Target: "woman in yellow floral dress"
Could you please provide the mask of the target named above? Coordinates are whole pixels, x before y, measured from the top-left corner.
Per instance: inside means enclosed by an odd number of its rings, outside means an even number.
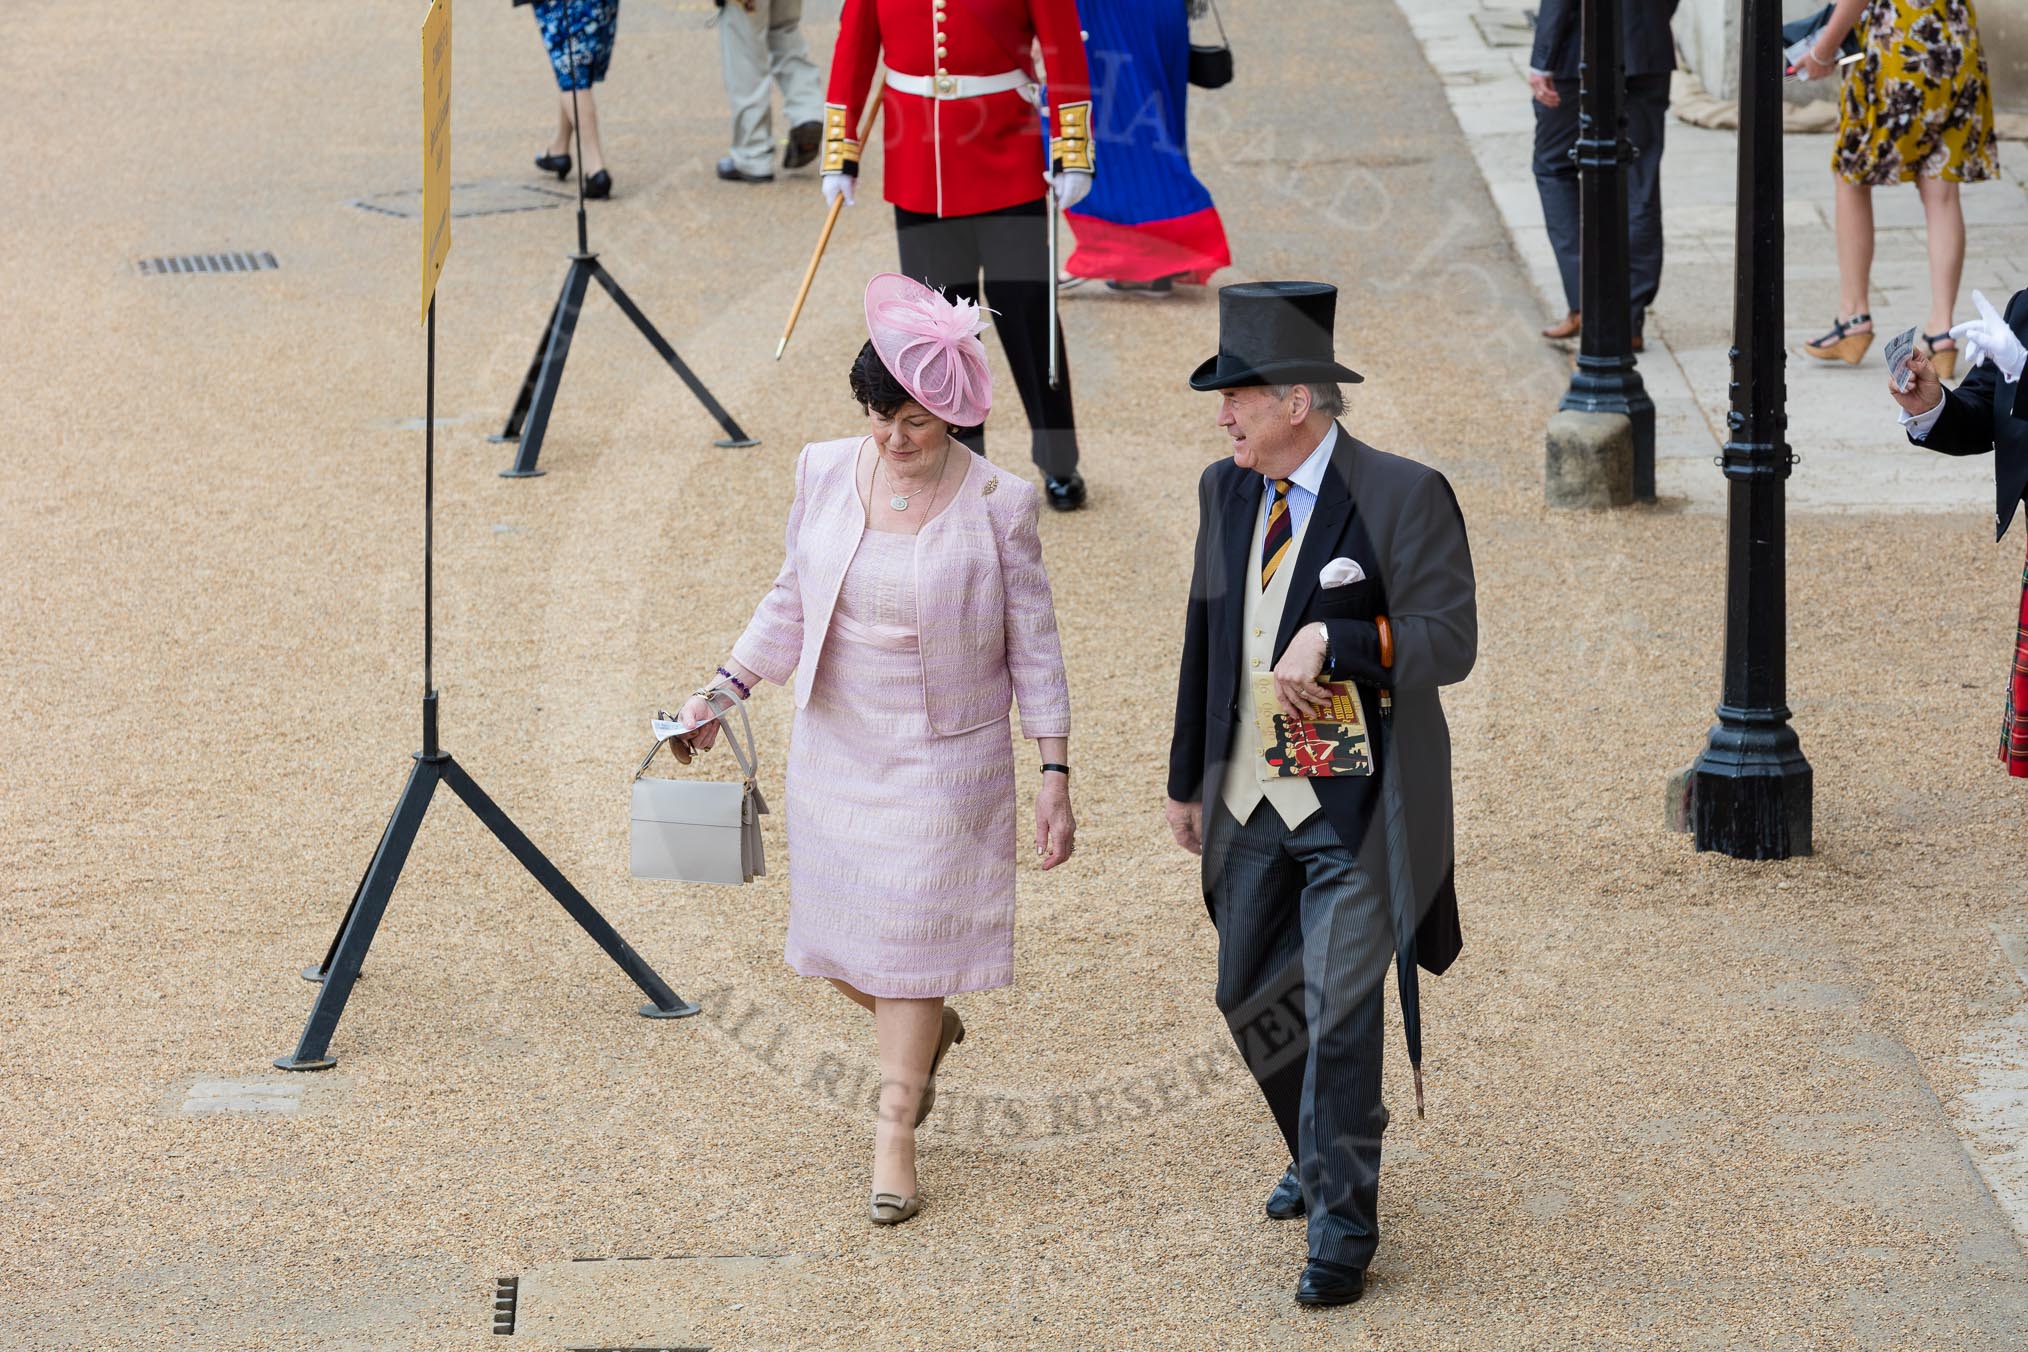
[[[1804,347],[1810,357],[1858,364],[1873,339],[1868,295],[1874,236],[1872,188],[1913,180],[1921,197],[1925,215],[1932,299],[1921,339],[1941,377],[1954,374],[1957,347],[1949,335],[1964,257],[1965,233],[1959,185],[1998,177],[1987,71],[1971,0],[1839,0],[1797,71],[1806,80],[1833,75],[1840,45],[1856,25],[1862,55],[1845,73],[1832,167],[1836,177],[1836,232],[1841,294],[1839,315],[1829,332]]]

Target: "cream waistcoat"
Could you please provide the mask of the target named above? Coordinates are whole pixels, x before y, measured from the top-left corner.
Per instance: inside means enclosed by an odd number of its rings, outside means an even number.
[[[1304,535],[1315,516],[1314,510],[1291,537],[1281,564],[1265,591],[1259,586],[1259,567],[1267,513],[1258,513],[1249,555],[1251,563],[1250,585],[1244,587],[1243,634],[1239,680],[1239,717],[1225,772],[1220,796],[1236,820],[1245,823],[1264,797],[1273,805],[1287,827],[1292,829],[1321,809],[1314,786],[1305,778],[1279,776],[1267,765],[1254,695],[1254,676],[1273,672],[1274,648]]]

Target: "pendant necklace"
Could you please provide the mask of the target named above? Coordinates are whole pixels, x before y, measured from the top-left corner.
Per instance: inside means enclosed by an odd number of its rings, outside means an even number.
[[[897,512],[906,512],[910,507],[912,498],[933,487],[940,482],[944,467],[941,463],[937,474],[929,483],[909,494],[902,494],[895,485],[891,470],[882,462],[882,468],[888,478],[891,495],[889,502],[891,509]]]

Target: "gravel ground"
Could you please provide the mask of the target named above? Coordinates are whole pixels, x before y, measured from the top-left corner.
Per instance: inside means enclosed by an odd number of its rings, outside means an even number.
[[[1161,770],[1198,467],[1221,451],[1210,404],[1181,378],[1216,343],[1214,298],[1066,300],[1093,506],[1043,523],[1075,698],[1080,856],[1060,872],[1022,874],[1017,984],[973,998],[924,1146],[925,1214],[895,1232],[865,1224],[870,1030],[855,1009],[780,965],[785,877],[741,889],[669,888],[626,876],[624,802],[646,715],[709,671],[774,570],[797,446],[855,426],[842,374],[859,340],[858,285],[893,259],[884,208],[848,214],[788,358],[767,360],[819,213],[813,181],[736,189],[709,177],[724,122],[707,6],[629,0],[604,108],[619,198],[592,208],[605,261],[764,446],[718,453],[711,423],[601,296],[588,304],[537,481],[505,481],[489,444],[562,274],[567,211],[463,217],[440,292],[437,665],[446,744],[705,1018],[649,1023],[626,982],[448,795],[430,815],[321,1076],[278,1076],[312,994],[294,972],[322,951],[417,745],[421,336],[414,326],[415,224],[347,205],[415,182],[416,3],[296,7],[106,5],[9,9],[0,66],[33,97],[0,252],[6,295],[4,754],[0,974],[0,1346],[487,1346],[491,1279],[523,1275],[523,1341],[779,1347],[2020,1347],[2028,1335],[2022,1251],[1950,1128],[1970,1029],[2019,1005],[1992,934],[2025,923],[1999,842],[2023,792],[1991,763],[2019,543],[1991,544],[1976,502],[1960,518],[1804,517],[1790,522],[1790,697],[1817,779],[1815,857],[1759,866],[1703,856],[1659,828],[1662,779],[1698,749],[1717,693],[1724,526],[1670,508],[1557,515],[1540,506],[1541,431],[1562,375],[1521,327],[1534,308],[1434,81],[1391,3],[1233,5],[1242,81],[1193,108],[1195,142],[1248,275],[1337,280],[1341,353],[1367,374],[1348,419],[1364,440],[1439,464],[1459,488],[1481,577],[1481,662],[1452,696],[1466,955],[1425,990],[1431,1117],[1417,1121],[1395,1056],[1380,1254],[1364,1304],[1323,1315],[1292,1306],[1303,1236],[1258,1214],[1280,1147],[1211,1006],[1214,946],[1188,861],[1160,828]],[[553,105],[525,12],[459,7],[455,179],[527,186]],[[273,249],[282,267],[247,277],[140,278],[135,257],[224,247]],[[299,1097],[291,1113],[185,1112],[196,1083],[224,1078]],[[783,764],[789,701],[772,689],[758,704],[766,764]],[[996,456],[1016,470],[1025,443],[1011,400],[992,425]]]

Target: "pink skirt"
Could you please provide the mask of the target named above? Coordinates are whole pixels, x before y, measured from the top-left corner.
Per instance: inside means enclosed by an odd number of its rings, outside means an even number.
[[[785,785],[791,903],[785,959],[799,975],[842,979],[870,996],[928,998],[1007,985],[1012,981],[1015,880],[1015,787],[1009,719],[952,737],[937,736],[929,726],[916,640],[860,626],[839,612],[825,647],[808,703],[795,717]]]

